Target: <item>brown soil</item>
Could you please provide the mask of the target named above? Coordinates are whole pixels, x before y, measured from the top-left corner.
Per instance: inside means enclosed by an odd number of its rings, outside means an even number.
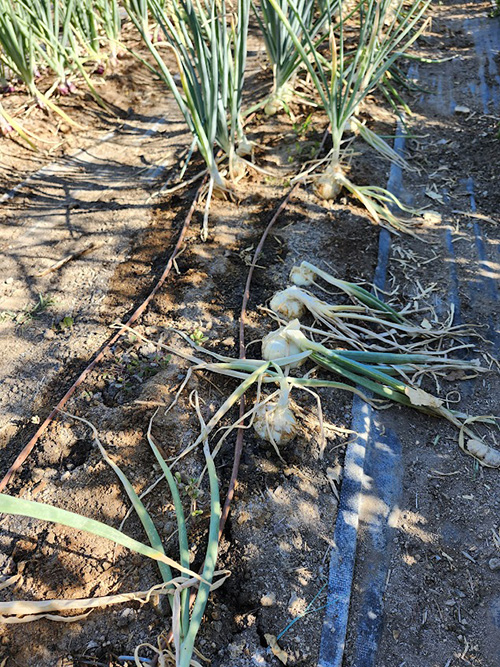
[[[108,336],[111,323],[125,319],[149,292],[166,264],[196,189],[189,189],[149,202],[158,174],[152,168],[164,159],[163,179],[172,177],[190,140],[169,98],[130,63],[123,63],[104,88],[110,99],[123,110],[133,107],[124,126],[86,102],[77,118],[93,129],[72,133],[55,153],[57,169],[41,173],[4,204],[1,214],[0,302],[3,349],[0,438],[3,453],[0,473],[4,473],[35,429]],[[237,357],[240,307],[249,264],[264,228],[287,192],[286,179],[323,135],[322,120],[303,138],[285,116],[270,120],[257,115],[248,135],[266,146],[257,150],[257,160],[272,176],[252,173],[238,185],[237,202],[214,201],[208,242],[199,241],[202,207],[197,212],[176,268],[135,329],[153,343],[125,335],[68,404],[66,410],[95,424],[103,445],[141,493],[160,475],[145,438],[149,422],[157,406],[152,433],[166,455],[173,457],[198,437],[199,423],[188,396],[197,389],[206,421],[237,385],[235,381],[203,371],[194,376],[173,410],[164,414],[187,372],[188,364],[161,349],[160,342],[193,352],[174,330],[203,338],[206,349]],[[404,492],[397,520],[385,602],[386,621],[377,663],[379,667],[498,666],[499,573],[489,564],[500,555],[498,471],[481,469],[458,449],[455,432],[447,424],[395,407],[385,413],[386,422],[399,436],[403,444]],[[236,496],[221,544],[219,566],[232,576],[212,595],[197,646],[215,667],[245,667],[282,664],[268,650],[264,634],[277,635],[303,611],[326,582],[337,504],[331,471],[339,478],[351,419],[350,394],[320,390],[328,445],[321,459],[316,403],[309,394],[293,392],[300,418],[300,435],[281,452],[286,464],[250,430],[245,432],[245,445]],[[484,111],[482,100],[463,83],[476,80],[480,59],[463,21],[487,10],[488,4],[448,0],[433,10],[433,23],[421,43],[424,55],[459,54],[468,68],[452,63],[419,65],[420,85],[431,88],[439,75],[452,82],[453,100],[472,109],[468,116],[444,112],[428,94],[415,94],[409,124],[411,160],[421,171],[404,176],[405,191],[419,203],[439,210],[443,222],[422,228],[418,238],[394,237],[387,279],[396,306],[414,300],[446,316],[451,278],[443,231],[450,229],[456,256],[463,321],[486,326],[497,321],[498,307],[482,281],[486,273],[498,279],[498,233],[495,225],[472,217],[463,179],[473,177],[479,214],[499,223],[497,110]],[[0,592],[4,600],[100,596],[147,589],[161,580],[157,568],[143,558],[77,531],[9,515],[0,519],[1,575],[20,575],[15,585]],[[341,279],[372,281],[377,261],[378,230],[350,197],[326,207],[304,186],[287,206],[266,243],[253,280],[246,331],[249,358],[259,356],[258,340],[274,326],[261,308],[277,289],[285,287],[291,267],[305,258],[329,269]],[[95,611],[72,624],[47,620],[1,627],[0,664],[7,666],[132,665],[117,659],[144,642],[154,645],[171,628],[166,602],[156,600],[151,604],[132,603]],[[95,445],[89,428],[66,415],[52,423],[8,489],[9,494],[56,505],[119,527],[130,506],[121,486]],[[201,449],[186,457],[179,466],[184,501],[202,511],[188,520],[194,570],[202,564],[209,511],[208,486],[194,500],[191,481],[200,474],[204,463]],[[316,666],[323,620],[321,611],[303,617],[279,640],[291,666]],[[498,400],[498,372],[467,383],[451,379],[442,381],[441,396],[461,392],[461,409],[472,414],[495,414]],[[176,558],[175,516],[167,488],[162,483],[144,499],[171,556]],[[50,161],[4,141],[5,190]],[[388,166],[361,146],[351,171],[357,180],[385,185]],[[216,460],[223,495],[229,481],[235,437],[230,435]],[[95,250],[40,278],[37,274],[92,241],[100,245]],[[392,132],[390,113],[370,102],[365,110],[379,131]],[[481,221],[490,264],[478,263],[473,224]],[[36,302],[39,293],[54,303],[21,325],[18,317]],[[123,526],[126,533],[145,541],[139,522],[132,515]],[[345,663],[353,665],[356,625],[348,633]],[[487,341],[478,340],[478,354],[497,354]],[[356,615],[360,579],[355,576],[352,611]],[[252,74],[255,87],[268,82],[268,73]],[[358,569],[362,572],[364,543],[361,525]],[[112,140],[98,142],[111,128],[117,131]],[[435,285],[422,300],[419,288]],[[228,427],[236,417],[236,411],[222,423]],[[299,123],[309,111],[297,109]],[[430,200],[426,190],[442,196]],[[147,646],[139,654],[153,657]],[[158,127],[157,117],[169,119]]]

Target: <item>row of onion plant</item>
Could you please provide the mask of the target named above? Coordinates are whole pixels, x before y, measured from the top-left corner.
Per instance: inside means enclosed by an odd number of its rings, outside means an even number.
[[[103,71],[105,60],[114,59],[118,55],[122,21],[118,0],[0,0],[0,56],[2,89],[4,93],[13,93],[21,83],[38,106],[51,109],[71,124],[75,124],[51,98],[56,91],[59,95],[67,95],[75,91],[75,78],[83,78],[93,95],[101,102],[89,73]],[[21,133],[18,125],[10,122],[6,113],[1,113],[4,119],[3,134],[8,133],[9,128]]]
[[[367,129],[357,118],[362,103],[384,80],[391,67],[414,42],[427,24],[422,20],[430,0],[361,0],[354,11],[345,11],[347,2],[339,0],[339,17],[336,24],[331,19],[329,39],[330,60],[328,64],[310,35],[299,8],[290,0],[293,16],[300,26],[306,43],[296,33],[296,28],[284,12],[278,0],[268,0],[287,30],[313,83],[321,105],[328,118],[332,147],[328,155],[326,169],[313,179],[316,191],[323,199],[335,199],[344,188],[361,201],[376,222],[384,222],[401,231],[410,231],[410,227],[391,210],[396,207],[413,214],[414,210],[404,206],[387,190],[374,186],[358,186],[346,176],[347,149],[352,132],[358,132],[375,148],[391,159],[399,159],[383,141]],[[316,164],[308,173],[316,169]]]
[[[311,40],[318,45],[323,41],[328,31],[332,19],[338,12],[339,0],[329,0],[323,3],[318,3],[314,0],[300,0],[293,6],[286,0],[278,0],[278,5],[293,31],[294,39],[270,0],[261,0],[258,5],[253,4],[254,11],[265,45],[273,76],[272,90],[269,96],[262,104],[267,115],[273,115],[286,108],[295,96],[294,83],[302,62],[301,55],[296,46],[295,38],[306,48]]]
[[[358,118],[361,104],[378,85],[387,90],[387,81],[396,62],[418,36],[423,27],[423,16],[430,0],[360,0],[354,3],[336,0],[318,3],[314,0],[261,0],[253,9],[263,37],[273,73],[272,93],[262,103],[269,115],[287,107],[300,80],[297,74],[301,68],[310,78],[316,93],[311,103],[320,105],[326,111],[333,146],[328,157],[326,170],[318,176],[310,177],[315,165],[297,178],[313,178],[316,193],[326,199],[334,199],[344,187],[360,200],[376,222],[387,222],[398,230],[410,231],[409,227],[391,210],[398,207],[413,215],[414,210],[404,206],[383,188],[357,185],[346,175],[351,137],[359,135],[387,158],[406,168],[407,162]],[[250,0],[238,0],[235,8],[227,6],[225,0],[206,0],[194,3],[190,0],[124,0],[125,8],[155,63],[142,59],[169,87],[193,136],[193,143],[206,163],[209,179],[202,236],[207,236],[208,212],[213,191],[230,192],[246,170],[245,158],[251,153],[251,146],[245,136],[242,117],[242,96],[245,73]],[[0,60],[6,70],[24,82],[37,103],[62,113],[49,98],[54,89],[64,96],[74,89],[72,74],[81,73],[94,94],[98,97],[84,66],[89,60],[99,64],[97,71],[102,71],[102,41],[111,46],[111,53],[116,54],[122,22],[118,0],[0,0],[1,13],[0,34]],[[55,84],[43,94],[39,89],[37,79],[44,68],[55,74]],[[4,113],[4,131],[9,125]],[[328,37],[330,52],[324,51]]]
[[[194,142],[207,166],[209,181],[202,236],[206,239],[208,231],[208,214],[213,191],[228,192],[244,174],[245,168],[242,157],[249,154],[251,149],[244,133],[242,117],[242,95],[246,63],[248,27],[250,4],[249,0],[238,0],[236,11],[231,10],[224,0],[193,3],[189,0],[172,0],[167,9],[159,0],[126,0],[126,7],[130,17],[154,59],[155,66],[150,66],[169,88],[194,138]],[[151,19],[159,26],[163,40],[152,40]],[[219,150],[223,155],[217,156]]]
[[[336,0],[318,3],[313,0],[261,0],[253,9],[264,40],[273,74],[272,92],[254,108],[264,107],[269,115],[288,107],[301,80],[298,72],[305,72],[313,85],[313,94],[307,96],[311,104],[320,106],[328,117],[332,147],[327,157],[318,162],[328,166],[319,176],[311,176],[317,164],[300,174],[296,179],[313,180],[316,193],[324,199],[335,199],[343,188],[359,199],[376,223],[388,223],[391,228],[412,233],[411,225],[394,212],[398,209],[415,216],[416,210],[404,205],[392,194],[383,188],[372,185],[358,185],[347,176],[349,148],[354,137],[359,136],[385,157],[407,169],[409,164],[358,118],[362,104],[378,86],[387,93],[387,83],[398,60],[413,43],[425,27],[424,15],[430,0],[360,0],[354,3]],[[126,0],[126,9],[156,63],[152,68],[170,89],[193,135],[193,145],[197,147],[207,166],[209,182],[202,236],[206,238],[210,200],[213,191],[230,192],[245,172],[245,162],[240,158],[248,155],[252,149],[243,132],[242,101],[250,1],[239,0],[233,12],[224,1],[206,0],[194,3],[190,0],[172,0],[168,5],[157,0]],[[152,24],[160,28],[161,39],[152,31]]]

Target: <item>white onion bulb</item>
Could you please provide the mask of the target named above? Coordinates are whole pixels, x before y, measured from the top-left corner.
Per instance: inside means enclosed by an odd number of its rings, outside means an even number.
[[[314,185],[315,194],[321,198],[327,200],[335,200],[340,193],[343,186],[342,175],[342,168],[338,165],[328,167],[325,172],[316,178]]]
[[[255,412],[255,418],[253,424],[254,429],[259,436],[264,440],[279,445],[285,444],[292,440],[296,435],[297,431],[297,423],[294,415],[292,411],[288,406],[288,396],[285,405],[281,400],[277,401],[270,401],[263,405],[258,406]]]
[[[298,288],[294,286],[276,293],[270,301],[270,307],[273,311],[282,315],[285,319],[290,320],[301,318],[304,314],[306,310],[305,306],[296,296]]]
[[[233,158],[231,166],[231,176],[235,183],[239,182],[243,178],[244,178],[247,172],[247,166],[244,160],[238,156]]]
[[[253,144],[244,137],[238,144],[236,151],[238,156],[243,157],[251,156],[253,151]]]
[[[286,326],[272,332],[265,336],[262,342],[262,353],[263,359],[270,361],[299,354],[303,351],[297,345],[288,339],[287,331],[291,328],[300,330],[300,324],[298,320],[294,320]],[[304,361],[301,360],[294,363],[288,364],[293,368],[298,366]]]
[[[283,107],[282,102],[275,98],[267,102],[264,108],[264,111],[267,116],[273,116],[277,114]]]
[[[305,266],[303,262],[300,266],[294,266],[291,271],[290,276],[290,281],[298,286],[309,286],[314,284],[314,279],[315,275],[313,271]]]
[[[325,173],[316,180],[314,184],[314,190],[316,195],[322,199],[332,201],[336,199],[342,190],[342,185],[327,173]]]

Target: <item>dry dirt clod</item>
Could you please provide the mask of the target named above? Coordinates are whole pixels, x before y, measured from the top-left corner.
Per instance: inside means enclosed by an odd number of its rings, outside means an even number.
[[[271,594],[266,594],[262,596],[260,600],[260,604],[264,607],[269,607],[273,606],[276,602],[276,595],[273,593],[269,593]]]

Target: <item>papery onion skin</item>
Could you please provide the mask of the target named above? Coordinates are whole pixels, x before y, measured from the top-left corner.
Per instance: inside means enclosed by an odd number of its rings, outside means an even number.
[[[262,357],[267,361],[273,361],[277,359],[299,355],[302,351],[293,341],[289,340],[286,334],[287,329],[296,329],[300,330],[300,324],[298,320],[294,320],[286,326],[272,332],[265,336],[262,342]],[[292,368],[298,367],[305,360],[301,359],[288,365]]]
[[[294,415],[291,409],[285,405],[280,404],[279,401],[271,401],[256,408],[255,418],[253,425],[256,432],[264,441],[273,442],[278,446],[290,442],[297,435],[297,423]]]
[[[241,159],[238,154],[232,161],[231,168],[231,176],[235,183],[239,182],[243,178],[244,178],[247,172],[247,165],[244,160]]]
[[[278,112],[282,110],[283,106],[282,102],[276,99],[273,99],[268,102],[264,107],[264,111],[267,116],[273,116],[277,114]]]
[[[325,172],[317,177],[314,183],[314,191],[317,196],[325,200],[335,200],[341,192],[343,186],[342,179],[343,174],[341,164],[333,164],[328,167]]]
[[[297,286],[310,286],[314,284],[314,279],[315,275],[313,271],[302,264],[299,266],[294,266],[291,271],[290,276],[290,281]]]
[[[315,181],[314,188],[315,194],[322,199],[332,201],[336,199],[342,190],[342,185],[328,174],[324,174]]]
[[[245,138],[239,142],[238,146],[236,150],[236,154],[241,157],[251,156],[253,151],[253,144]]]
[[[278,313],[288,320],[299,319],[303,316],[306,311],[305,305],[298,299],[294,297],[294,288],[292,287],[276,293],[270,301],[270,307],[274,312]]]
[[[297,346],[283,338],[272,338],[272,334],[276,332],[273,332],[265,337],[262,344],[262,351],[263,357],[266,361],[270,361],[299,354],[301,351]],[[292,366],[297,366],[300,364],[291,364]]]

